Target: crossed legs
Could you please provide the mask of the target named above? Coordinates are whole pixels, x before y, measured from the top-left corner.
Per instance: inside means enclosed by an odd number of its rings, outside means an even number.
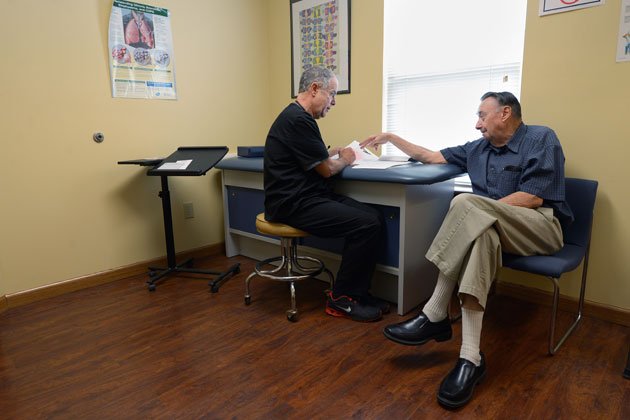
[[[460,349],[460,357],[455,367],[443,380],[438,393],[438,401],[448,407],[454,408],[464,405],[470,400],[475,386],[485,376],[485,359],[480,350],[480,344],[483,316],[490,287],[501,265],[501,254],[503,250],[520,255],[545,254],[553,253],[562,247],[562,234],[560,225],[550,208],[530,209],[511,206],[491,199],[470,194],[461,194],[454,199],[442,225],[426,255],[441,271],[433,294],[419,315],[406,321],[385,327],[384,333],[388,338],[401,344],[416,345],[432,340],[442,341],[453,336],[447,314],[448,304],[455,287],[459,284],[458,295],[462,304],[462,345]]]

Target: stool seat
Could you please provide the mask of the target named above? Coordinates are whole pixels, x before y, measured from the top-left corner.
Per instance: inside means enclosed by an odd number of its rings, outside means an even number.
[[[291,296],[291,309],[287,310],[287,319],[293,322],[297,321],[298,314],[296,305],[295,290],[295,281],[313,278],[325,272],[329,279],[330,286],[332,290],[334,279],[332,274],[319,259],[308,256],[301,256],[297,254],[298,244],[298,239],[311,236],[306,232],[286,224],[270,222],[265,219],[263,212],[256,216],[256,228],[260,233],[272,236],[280,237],[281,252],[280,256],[265,259],[257,263],[254,270],[245,280],[245,305],[251,304],[250,283],[251,279],[256,276],[278,281],[288,282]]]
[[[256,216],[256,229],[261,233],[273,236],[284,237],[290,237],[294,238],[311,236],[306,232],[301,230],[282,223],[272,222],[266,220],[264,213],[261,213]]]

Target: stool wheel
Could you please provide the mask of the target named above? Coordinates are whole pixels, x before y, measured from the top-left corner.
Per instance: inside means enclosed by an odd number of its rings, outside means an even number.
[[[250,305],[251,303],[251,296],[245,296],[244,301],[245,305]]]
[[[289,310],[287,312],[287,319],[291,322],[297,322],[298,318],[298,315],[297,311]]]

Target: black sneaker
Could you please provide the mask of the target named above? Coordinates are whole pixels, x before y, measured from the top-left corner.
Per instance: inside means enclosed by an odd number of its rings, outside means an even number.
[[[362,303],[366,305],[379,308],[381,310],[382,314],[386,314],[390,313],[390,303],[384,300],[374,296],[368,294],[365,296],[363,296],[358,300]]]
[[[378,307],[370,306],[359,302],[347,296],[343,295],[336,298],[333,295],[330,291],[327,296],[326,313],[329,315],[337,317],[346,317],[355,321],[366,322],[370,322],[380,320],[382,317],[382,312]]]

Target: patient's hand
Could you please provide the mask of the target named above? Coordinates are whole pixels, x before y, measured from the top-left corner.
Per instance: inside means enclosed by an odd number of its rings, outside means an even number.
[[[384,144],[389,142],[390,133],[381,133],[379,134],[371,135],[360,143],[360,148],[370,147],[374,149],[378,153],[380,145]]]

